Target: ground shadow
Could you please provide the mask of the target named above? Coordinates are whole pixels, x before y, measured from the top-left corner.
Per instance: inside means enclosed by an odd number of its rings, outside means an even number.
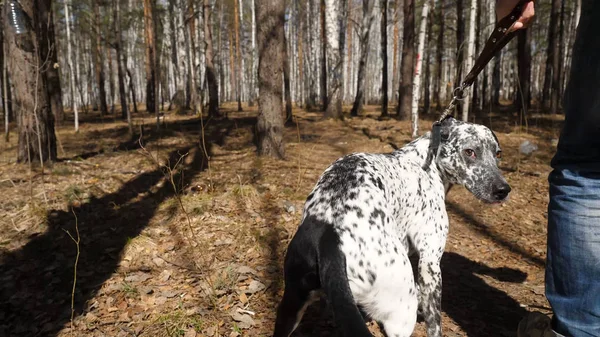
[[[519,321],[526,314],[526,310],[515,300],[505,292],[487,284],[480,276],[486,275],[503,282],[521,283],[525,280],[527,275],[521,271],[507,267],[497,268],[491,268],[484,264],[475,262],[464,256],[452,252],[448,252],[443,255],[441,265],[443,277],[442,310],[469,336],[477,337],[484,336],[516,336],[516,329]],[[339,333],[333,322],[333,314],[325,299],[311,305],[307,310],[301,323],[292,336],[296,337],[313,336],[338,336]],[[448,327],[443,326],[443,330],[447,331]]]
[[[475,262],[461,255],[452,252],[448,252],[443,255],[441,266],[443,278],[442,305],[444,312],[457,323],[468,336],[516,336],[517,325],[527,312],[520,304],[505,292],[487,284],[479,275],[487,275],[503,282],[521,283],[525,280],[527,275],[521,271],[509,268],[491,268],[481,263]]]
[[[533,255],[522,247],[515,244],[509,240],[501,237],[499,233],[495,233],[493,229],[489,226],[480,221],[456,203],[450,201],[446,201],[446,205],[449,210],[463,218],[468,226],[489,238],[498,244],[519,255],[524,259],[540,267],[545,267],[545,261],[541,258]]]
[[[84,202],[72,212],[53,210],[47,213],[48,231],[33,238],[19,250],[5,254],[0,259],[0,336],[54,336],[69,323],[71,312],[71,293],[76,246],[67,233],[75,234],[76,222],[81,236],[81,255],[79,261],[74,307],[76,315],[83,314],[88,303],[118,268],[122,252],[129,240],[136,237],[149,223],[161,203],[175,194],[170,184],[161,182],[164,178],[164,168],[157,168],[139,175],[125,183],[118,191]],[[205,169],[208,160],[198,146],[186,146],[170,152],[170,163],[176,163],[182,154],[187,153],[190,158],[182,163],[175,178],[178,186],[187,186],[198,173]],[[207,137],[206,146],[210,156],[212,143],[220,143],[234,126],[232,122],[224,122],[206,130]],[[199,134],[199,122],[195,127]]]

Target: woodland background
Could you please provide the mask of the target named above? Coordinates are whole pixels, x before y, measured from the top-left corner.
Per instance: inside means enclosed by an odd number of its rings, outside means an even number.
[[[276,306],[282,292],[282,257],[300,219],[303,202],[321,172],[336,158],[355,151],[387,152],[428,131],[475,60],[495,24],[494,1],[334,0],[3,0],[1,8],[0,91],[5,137],[0,143],[0,275],[0,335],[23,336],[101,335],[236,336],[270,335]],[[543,294],[543,267],[545,255],[546,176],[563,120],[561,98],[568,79],[572,47],[581,9],[581,1],[536,1],[536,21],[502,50],[483,71],[458,108],[456,117],[488,125],[497,133],[505,155],[500,167],[513,188],[511,200],[501,207],[483,207],[462,189],[453,190],[447,201],[452,227],[444,260],[444,334],[451,336],[512,336],[526,310],[549,310]],[[310,310],[298,334],[328,336],[335,332],[325,303]],[[379,337],[378,325],[371,323],[371,330]],[[424,336],[421,324],[414,336]]]

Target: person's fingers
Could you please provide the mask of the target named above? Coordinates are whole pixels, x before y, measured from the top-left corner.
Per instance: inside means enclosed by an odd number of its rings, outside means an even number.
[[[535,15],[534,2],[532,1],[528,2],[523,10],[521,17],[513,24],[509,30],[510,31],[515,31],[521,29],[527,28],[530,24],[532,21]]]

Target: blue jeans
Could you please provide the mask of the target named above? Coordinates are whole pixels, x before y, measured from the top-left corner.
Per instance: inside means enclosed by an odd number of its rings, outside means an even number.
[[[548,210],[548,228],[546,282],[546,295],[554,311],[553,329],[562,335],[576,337],[600,336],[600,171],[586,171],[563,168],[555,168],[549,177],[550,189],[550,200]]]

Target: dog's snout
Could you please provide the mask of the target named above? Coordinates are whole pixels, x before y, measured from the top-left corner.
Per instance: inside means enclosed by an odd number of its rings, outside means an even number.
[[[505,199],[511,191],[511,187],[506,183],[497,184],[494,188],[493,194],[495,199],[499,201]]]

